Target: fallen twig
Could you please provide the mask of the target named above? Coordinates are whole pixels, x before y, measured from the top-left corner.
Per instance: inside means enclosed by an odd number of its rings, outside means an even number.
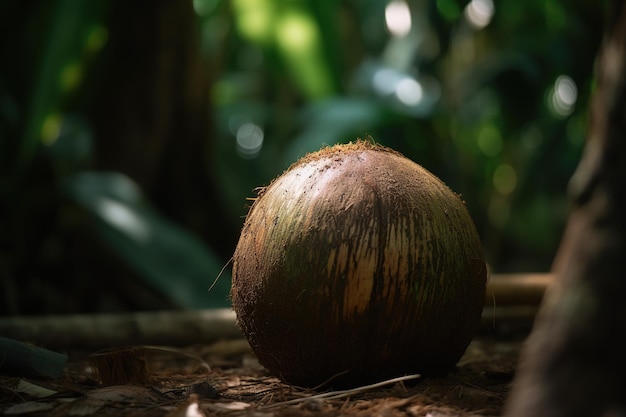
[[[327,392],[281,402],[279,402],[259,407],[259,409],[263,409],[272,408],[285,405],[292,405],[302,403],[307,401],[319,399],[330,400],[339,399],[363,393],[373,389],[381,388],[381,387],[404,381],[413,380],[421,378],[421,374],[413,374],[387,380],[372,384],[345,390]]]

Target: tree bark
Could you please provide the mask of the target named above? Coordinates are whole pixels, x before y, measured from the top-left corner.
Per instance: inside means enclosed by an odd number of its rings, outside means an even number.
[[[510,417],[533,416],[626,416],[626,342],[623,334],[626,329],[626,199],[624,195],[626,180],[626,49],[626,8],[622,1],[612,3],[614,17],[609,24],[596,64],[597,88],[592,98],[588,139],[583,157],[571,183],[575,206],[569,218],[565,233],[554,264],[556,282],[548,291],[538,318],[524,351],[505,414]]]

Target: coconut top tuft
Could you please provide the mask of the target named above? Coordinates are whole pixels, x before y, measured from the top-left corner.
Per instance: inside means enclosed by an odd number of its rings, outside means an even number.
[[[309,153],[305,155],[290,166],[287,170],[288,171],[297,166],[321,159],[336,156],[340,156],[346,153],[351,153],[357,151],[374,151],[385,152],[399,156],[404,157],[402,154],[392,149],[376,143],[371,139],[369,140],[357,139],[357,141],[344,144],[337,144],[325,147],[317,151]]]
[[[304,155],[289,166],[283,173],[284,174],[299,166],[325,158],[340,157],[343,155],[361,151],[371,151],[382,152],[392,154],[407,159],[404,155],[397,151],[376,143],[372,137],[369,135],[367,140],[359,138],[354,142],[342,143],[324,147],[317,151],[311,152]],[[261,197],[266,190],[275,180],[279,179],[283,175],[279,175],[271,181],[269,185],[256,188],[257,197]]]

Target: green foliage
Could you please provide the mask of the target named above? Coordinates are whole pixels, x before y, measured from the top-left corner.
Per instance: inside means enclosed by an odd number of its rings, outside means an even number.
[[[464,198],[477,225],[490,263],[495,270],[539,270],[548,268],[559,241],[567,213],[566,186],[582,151],[587,123],[587,103],[593,87],[593,61],[602,34],[604,3],[531,0],[483,2],[482,7],[493,6],[493,18],[482,23],[470,20],[472,2],[456,0],[422,0],[408,3],[412,25],[407,33],[394,35],[384,20],[388,0],[343,1],[193,0],[203,57],[209,65],[212,82],[210,112],[215,124],[205,171],[219,191],[216,199],[228,210],[225,218],[210,220],[227,223],[238,229],[247,210],[245,200],[256,187],[265,185],[306,152],[371,134],[378,142],[393,147],[435,173]],[[111,2],[60,0],[35,3],[11,0],[0,3],[0,47],[8,62],[0,68],[0,270],[3,277],[6,311],[20,311],[20,305],[11,307],[11,295],[27,281],[45,282],[72,263],[67,259],[72,233],[86,233],[94,237],[148,286],[183,307],[222,305],[228,300],[228,273],[210,297],[205,291],[226,262],[194,234],[164,216],[132,179],[118,173],[98,171],[98,151],[107,140],[96,131],[84,105],[98,100],[90,83],[106,75],[106,68],[96,68],[109,39]]]
[[[218,280],[210,294],[208,290],[208,278],[214,276],[217,280],[220,262],[205,246],[199,239],[161,216],[151,207],[133,181],[118,173],[91,172],[83,171],[66,179],[62,184],[68,195],[92,216],[96,219],[95,226],[100,237],[134,268],[138,270],[148,284],[171,298],[178,305],[195,308],[226,306],[228,301],[229,283],[224,279]]]
[[[343,2],[292,2],[300,13],[308,13],[308,25],[318,27],[314,49],[308,58],[316,60],[314,68],[324,67],[319,76],[334,76],[332,94],[314,95],[315,83],[306,84],[302,72],[288,64],[291,57],[280,45],[281,34],[273,24],[263,38],[252,36],[243,22],[250,10],[241,7],[253,3],[267,15],[281,14],[276,2],[248,1],[232,9],[233,30],[224,36],[229,66],[217,81],[221,89],[226,83],[234,98],[226,105],[217,99],[219,152],[215,154],[219,173],[227,179],[222,192],[236,214],[243,214],[237,208],[247,191],[270,181],[298,157],[325,144],[348,141],[370,134],[380,143],[394,147],[434,172],[464,197],[481,234],[489,260],[495,270],[544,270],[549,268],[567,216],[566,184],[575,167],[583,147],[594,57],[602,34],[603,4],[531,1],[527,2],[495,2],[493,19],[484,27],[475,27],[467,16],[470,3],[455,0],[410,2],[412,29],[406,36],[394,36],[385,30],[385,1]],[[263,130],[262,142],[251,155],[238,148],[238,127],[251,122]],[[572,86],[576,89],[565,104],[559,95],[571,93]],[[254,62],[242,59],[242,52],[257,57]],[[213,17],[227,10],[221,1]],[[211,18],[204,17],[205,25],[213,25]]]

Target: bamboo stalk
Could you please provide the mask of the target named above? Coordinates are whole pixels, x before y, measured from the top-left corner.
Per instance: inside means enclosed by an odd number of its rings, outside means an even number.
[[[220,309],[123,313],[4,317],[0,318],[0,334],[18,340],[27,341],[49,347],[65,347],[95,349],[142,344],[149,345],[165,345],[180,346],[198,343],[211,343],[221,339],[241,338],[241,333],[236,324],[235,314],[230,308]]]
[[[230,309],[219,309],[123,313],[34,316],[0,317],[0,335],[49,347],[95,349],[133,345],[162,345],[181,346],[199,343],[212,343],[222,339],[233,339],[243,337],[237,326],[235,313]],[[486,291],[483,321],[485,327],[497,330],[511,326],[515,328],[529,327],[546,288],[552,279],[552,274],[493,274],[490,279]]]
[[[537,306],[541,303],[545,291],[553,279],[553,274],[549,273],[516,273],[514,274],[493,274],[490,278],[487,285],[485,301],[485,305],[490,307],[505,306],[532,305]]]

